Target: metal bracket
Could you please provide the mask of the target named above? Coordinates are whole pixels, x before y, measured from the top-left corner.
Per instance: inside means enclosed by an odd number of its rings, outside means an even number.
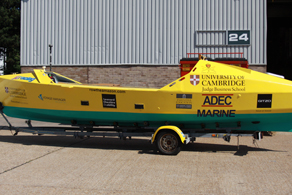
[[[1,102],[0,103],[1,103],[0,106],[0,113],[5,120],[7,122],[9,126],[9,129],[12,133],[12,130],[15,130],[15,133],[12,135],[15,136],[17,135],[19,131],[14,128],[13,127],[3,112],[3,106]]]
[[[31,120],[27,120],[25,121],[29,127],[32,127]]]
[[[4,114],[1,108],[0,112],[2,116],[8,124],[9,125],[9,129],[12,130],[12,126],[10,122],[9,122],[7,118]]]

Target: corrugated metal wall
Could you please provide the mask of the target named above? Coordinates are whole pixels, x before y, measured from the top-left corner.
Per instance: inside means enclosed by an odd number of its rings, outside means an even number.
[[[180,59],[187,56],[186,53],[235,52],[244,52],[244,57],[248,59],[250,64],[261,65],[266,65],[266,43],[267,33],[266,0],[125,0],[121,1],[115,0],[21,0],[21,65],[49,65],[49,44],[53,44],[53,65],[99,65],[122,64],[165,64],[169,65],[178,64]],[[244,46],[226,46],[226,30],[250,30],[250,45]],[[225,57],[225,55],[212,56],[210,57]],[[240,57],[235,55],[228,55],[232,57]]]

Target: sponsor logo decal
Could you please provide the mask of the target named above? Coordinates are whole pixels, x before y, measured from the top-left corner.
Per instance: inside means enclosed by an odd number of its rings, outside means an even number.
[[[12,96],[13,98],[11,101],[11,103],[22,104],[27,104],[29,103],[25,102],[27,98],[26,95],[26,93],[24,89],[15,88],[11,88],[5,87],[5,91],[8,95],[9,93],[11,98]]]
[[[192,109],[192,105],[190,104],[176,104],[176,108],[183,109]]]
[[[197,117],[209,117],[207,116],[214,117],[235,117],[235,111],[237,110],[198,110],[197,113]]]
[[[187,99],[185,98],[189,99],[192,99],[192,94],[176,94],[176,98],[182,98]]]
[[[37,97],[42,100],[43,100],[42,94],[41,94]]]
[[[99,92],[114,93],[126,93],[126,91],[122,90],[115,90],[101,89],[89,89],[89,91],[95,92]]]
[[[240,75],[220,75],[204,74],[206,75],[202,75],[201,74],[200,81],[202,85],[202,92],[208,91],[206,92],[225,91],[245,91],[246,82],[244,76]]]
[[[203,94],[201,95],[206,96],[202,105],[202,107],[233,107],[232,104],[232,98],[233,94]]]
[[[199,84],[200,82],[200,75],[190,75],[190,83],[195,86]]]
[[[202,83],[203,86],[245,86],[245,83],[244,76],[228,75],[201,75]]]
[[[26,93],[25,89],[16,88],[8,87],[10,88],[6,87],[5,88],[5,92],[11,95],[9,96],[15,98],[27,99]]]
[[[41,93],[38,97],[40,100],[45,101],[46,100],[60,102],[66,102],[66,99],[65,98],[61,98],[53,97],[43,96]]]
[[[15,77],[11,80],[25,80],[29,82],[31,82],[35,80],[35,78],[29,77],[15,76],[17,77]]]
[[[258,94],[257,104],[257,108],[271,108],[272,106],[272,94]]]
[[[192,109],[192,94],[176,94],[177,101],[176,102],[176,108],[179,109]]]
[[[116,95],[110,94],[102,94],[103,107],[106,108],[117,108],[116,99]]]
[[[210,65],[212,64],[207,63],[205,66],[205,68],[204,66],[202,72],[205,73],[215,73],[217,72],[213,69],[216,67],[212,66]]]
[[[202,94],[202,96],[205,96],[203,103],[201,106],[202,107],[226,107],[233,107],[232,102],[232,100],[233,94]],[[236,110],[227,110],[223,109],[219,110],[218,109],[210,110],[212,109],[206,110],[197,109],[197,117],[235,117],[235,114]]]

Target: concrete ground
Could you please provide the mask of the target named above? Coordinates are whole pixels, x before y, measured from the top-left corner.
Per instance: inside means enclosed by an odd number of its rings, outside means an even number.
[[[94,138],[76,139],[72,137],[44,135],[40,136],[22,133],[16,136],[1,126],[6,124],[2,116],[0,119],[0,194],[115,194],[292,194],[292,133],[278,133],[271,137],[266,137],[257,143],[259,147],[255,146],[251,137],[240,137],[240,148],[237,152],[237,139],[233,138],[229,144],[222,139],[208,138],[198,138],[196,142],[185,146],[177,156],[165,156],[153,153],[153,146],[144,138],[135,138],[126,141],[115,138]],[[24,126],[24,120],[9,118],[14,126]],[[32,124],[48,126],[48,124],[35,122]]]

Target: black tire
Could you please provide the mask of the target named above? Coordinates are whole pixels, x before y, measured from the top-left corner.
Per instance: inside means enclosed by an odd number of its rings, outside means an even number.
[[[181,146],[181,141],[179,137],[175,132],[171,131],[162,131],[157,135],[156,142],[157,148],[161,154],[170,155],[176,155],[180,152]]]

